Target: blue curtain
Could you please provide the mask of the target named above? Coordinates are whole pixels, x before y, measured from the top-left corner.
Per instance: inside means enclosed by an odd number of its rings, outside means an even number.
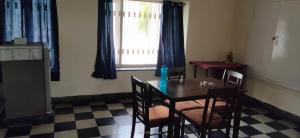
[[[98,0],[98,31],[97,52],[95,66],[95,70],[92,74],[92,76],[96,78],[111,79],[116,79],[116,69],[114,48],[113,33],[113,5],[112,0]]]
[[[54,81],[59,81],[60,79],[60,72],[59,55],[59,33],[58,22],[57,7],[56,0],[50,0],[50,20],[51,25],[50,36],[51,36],[50,39],[51,44],[50,45],[51,49],[51,53],[50,53],[52,57],[51,64],[52,62],[51,75],[51,80]]]
[[[60,80],[60,76],[59,53],[58,24],[57,9],[56,0],[23,0],[23,5],[25,20],[25,35],[28,41],[28,42],[37,43],[42,43],[47,47],[49,48],[51,75],[51,80],[54,81],[58,81]]]
[[[1,0],[4,4],[4,12],[5,18],[0,20],[4,22],[2,33],[3,33],[3,42],[11,42],[13,39],[21,37],[26,37],[29,44],[30,43],[43,43],[45,47],[49,48],[51,76],[51,81],[59,81],[60,77],[59,55],[58,30],[56,0]]]
[[[5,0],[0,0],[0,45],[3,41],[4,39],[4,35],[3,32],[4,34],[4,29],[5,15],[5,2],[4,4]]]
[[[169,68],[176,67],[185,67],[185,58],[184,45],[183,24],[183,3],[180,3],[168,1],[164,1],[162,7],[161,33],[160,36],[159,50],[157,64],[156,71],[155,75],[158,76],[160,75],[160,68],[163,66],[161,65],[165,65]]]
[[[5,16],[5,6],[4,2],[5,2],[4,0],[0,0],[0,44],[2,43],[4,38],[4,33],[3,35],[4,31],[3,31],[4,29],[4,24],[5,20],[4,22]],[[1,61],[0,64],[0,82],[2,82],[2,72]]]

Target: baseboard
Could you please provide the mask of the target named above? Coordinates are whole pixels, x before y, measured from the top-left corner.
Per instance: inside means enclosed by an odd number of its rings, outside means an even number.
[[[252,105],[256,106],[260,106],[265,108],[272,112],[272,113],[277,115],[282,118],[289,120],[296,123],[296,124],[300,124],[300,117],[291,113],[284,111],[274,106],[269,104],[256,99],[252,97],[246,95],[244,99],[245,99],[245,103],[246,105],[248,104],[254,106]]]
[[[52,98],[52,102],[53,104],[62,103],[66,103],[83,102],[99,101],[103,100],[112,99],[131,98],[132,98],[132,92],[126,92],[122,93],[118,93],[108,94],[90,95],[84,95],[74,96],[58,97],[54,97]]]

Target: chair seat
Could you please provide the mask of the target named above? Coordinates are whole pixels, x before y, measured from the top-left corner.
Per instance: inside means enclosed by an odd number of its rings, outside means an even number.
[[[176,104],[175,109],[179,112],[183,112],[181,111],[196,109],[203,108],[204,106],[194,101],[184,101],[182,102],[176,102]],[[168,106],[170,103],[170,101],[169,100],[165,100],[164,103],[166,103]]]
[[[150,126],[157,126],[161,124],[166,124],[168,121],[169,113],[169,109],[167,107],[163,106],[156,106],[154,107],[150,107],[149,110],[149,122]]]
[[[222,99],[218,100],[217,100],[215,104],[215,107],[218,108],[225,108],[226,106],[226,102],[221,100]],[[195,101],[204,107],[206,100],[204,99],[199,99],[201,100],[197,100]],[[209,107],[213,106],[212,105],[213,99],[210,99],[210,102]]]
[[[182,113],[186,118],[187,120],[192,121],[190,122],[199,126],[203,125],[202,124],[203,115],[204,109],[193,109],[195,110],[191,110],[183,111]],[[218,127],[222,126],[222,117],[219,115],[214,113],[212,117],[212,119],[211,123],[209,127],[214,128],[220,128]],[[210,112],[210,110],[208,110],[209,113],[206,115],[208,115],[206,119],[207,124],[209,122],[209,118]]]

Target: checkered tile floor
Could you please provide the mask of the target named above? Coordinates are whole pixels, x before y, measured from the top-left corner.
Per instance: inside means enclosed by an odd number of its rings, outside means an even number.
[[[54,105],[55,117],[47,123],[36,125],[25,125],[10,127],[2,127],[0,130],[0,137],[20,137],[24,138],[28,137],[33,138],[78,138],[96,137],[107,138],[129,138],[131,129],[131,123],[132,105],[130,99],[111,99],[111,100],[95,102],[79,103],[67,103]],[[300,125],[292,122],[282,119],[262,108],[245,106],[243,107],[242,120],[240,124],[241,127],[239,135],[241,137],[245,137],[268,138],[268,137],[281,138],[289,137],[296,138],[300,138]],[[142,123],[138,123],[134,136],[138,138],[143,137],[143,127]],[[197,137],[189,130],[193,130],[187,121],[186,138],[192,138]],[[224,137],[223,132],[216,130],[213,134],[214,137]],[[156,133],[158,129],[152,129],[150,133]],[[155,135],[151,137],[158,137]]]

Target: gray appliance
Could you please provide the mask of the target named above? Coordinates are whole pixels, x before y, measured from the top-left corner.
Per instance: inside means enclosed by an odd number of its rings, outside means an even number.
[[[5,115],[6,119],[13,119],[29,117],[35,117],[42,116],[47,114],[52,113],[49,79],[50,72],[49,69],[49,50],[40,45],[36,46],[27,45],[25,46],[0,46],[0,51],[1,73],[0,92],[0,96],[5,100],[6,106],[5,111]]]

